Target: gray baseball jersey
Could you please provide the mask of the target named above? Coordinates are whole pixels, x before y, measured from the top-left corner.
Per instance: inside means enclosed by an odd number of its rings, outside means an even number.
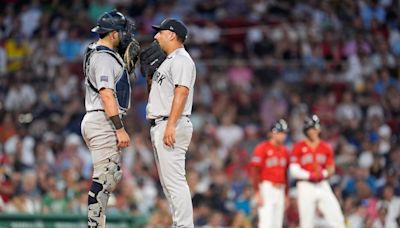
[[[130,84],[128,74],[124,68],[124,64],[122,58],[112,50],[106,47],[98,45],[94,43],[89,45],[89,49],[93,50],[92,52],[88,52],[86,56],[87,61],[84,62],[84,66],[86,78],[86,86],[85,103],[86,111],[89,112],[93,110],[104,110],[101,99],[98,92],[101,88],[107,88],[113,90],[119,106],[120,113],[125,113],[130,106]]]
[[[155,119],[162,116],[169,116],[171,110],[175,86],[178,85],[185,86],[190,90],[183,110],[182,115],[190,115],[192,110],[194,85],[196,77],[196,71],[194,62],[187,51],[183,48],[179,48],[167,56],[167,57],[154,74],[149,97],[148,104],[146,108],[148,119]]]

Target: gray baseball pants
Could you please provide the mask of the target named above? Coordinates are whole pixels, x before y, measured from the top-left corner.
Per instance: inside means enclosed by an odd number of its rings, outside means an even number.
[[[120,154],[120,151],[117,146],[117,140],[114,127],[103,111],[88,112],[83,119],[81,125],[81,130],[83,138],[91,153],[93,164],[93,181],[88,196],[88,227],[92,228],[106,228],[106,216],[105,214],[110,193],[114,190],[116,186],[122,177]]]
[[[176,137],[174,147],[169,147],[164,144],[163,138],[167,120],[155,120],[156,125],[151,127],[150,133],[153,146],[155,159],[161,184],[165,195],[169,203],[172,215],[173,222],[172,227],[182,227],[189,228],[194,227],[193,218],[193,210],[191,196],[186,177],[185,166],[186,152],[190,143],[193,131],[192,123],[188,117],[182,117],[177,121],[176,130]]]

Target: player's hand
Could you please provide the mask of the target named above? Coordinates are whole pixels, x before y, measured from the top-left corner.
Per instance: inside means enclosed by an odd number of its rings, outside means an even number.
[[[174,147],[173,146],[175,142],[175,135],[176,137],[175,130],[175,126],[172,124],[168,124],[167,122],[167,125],[165,129],[163,140],[164,144],[170,147]]]
[[[310,173],[309,181],[314,182],[316,183],[321,181],[323,180],[323,176],[321,172],[319,171],[315,171]]]
[[[130,143],[130,139],[128,134],[127,133],[124,128],[123,128],[116,130],[117,142],[118,149],[119,148],[124,148],[128,147]]]

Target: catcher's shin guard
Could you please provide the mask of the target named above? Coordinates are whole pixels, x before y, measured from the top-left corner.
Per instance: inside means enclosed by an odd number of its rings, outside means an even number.
[[[110,193],[104,189],[104,187],[99,183],[94,180],[92,183],[92,185],[88,195],[88,228],[105,228],[105,212],[107,205],[108,200]]]
[[[92,186],[89,192],[88,203],[88,228],[105,228],[105,213],[107,206],[107,204],[110,194],[115,188],[118,183],[122,177],[122,172],[120,168],[120,154],[116,154],[100,163],[104,163],[99,166],[102,169],[99,177],[93,178]]]

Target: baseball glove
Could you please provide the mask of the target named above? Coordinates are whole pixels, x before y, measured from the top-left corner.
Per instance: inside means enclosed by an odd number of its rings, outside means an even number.
[[[157,69],[162,63],[166,58],[166,54],[164,53],[159,45],[155,40],[150,46],[141,51],[139,58],[140,58],[141,66],[141,72],[144,77],[151,77]]]
[[[137,40],[133,38],[132,38],[131,42],[128,45],[123,55],[123,59],[127,69],[129,73],[132,73],[134,71],[136,62],[137,62],[140,50],[140,46]]]

